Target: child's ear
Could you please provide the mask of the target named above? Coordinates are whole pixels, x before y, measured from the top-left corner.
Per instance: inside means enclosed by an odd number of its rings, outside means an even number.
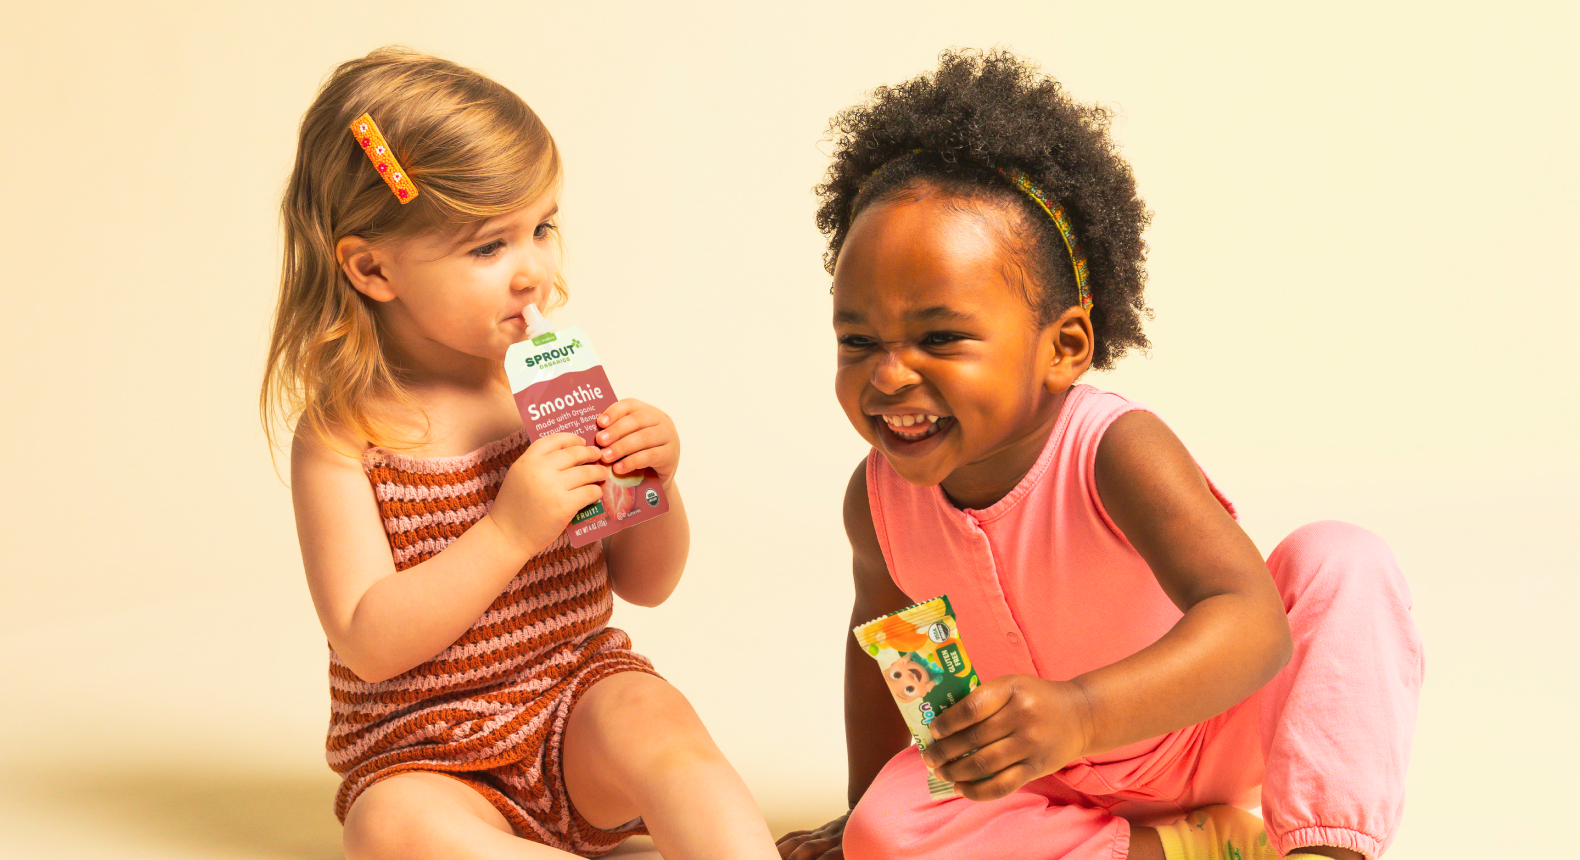
[[[1067,309],[1043,330],[1041,347],[1046,358],[1045,388],[1052,393],[1057,394],[1069,388],[1091,365],[1095,343],[1095,338],[1089,314],[1085,309],[1077,306]]]
[[[395,299],[395,294],[385,273],[382,255],[377,252],[374,247],[358,236],[346,236],[337,242],[335,251],[338,262],[354,289],[376,301],[385,302]]]

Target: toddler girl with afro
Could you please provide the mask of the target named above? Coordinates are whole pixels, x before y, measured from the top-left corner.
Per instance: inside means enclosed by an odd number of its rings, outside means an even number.
[[[1265,560],[1237,523],[1233,509],[1162,420],[1141,405],[1079,381],[1088,369],[1108,369],[1130,349],[1149,346],[1142,330],[1146,209],[1108,134],[1105,111],[1073,102],[1056,82],[1009,53],[949,52],[937,71],[878,91],[833,120],[837,150],[821,194],[818,224],[828,236],[837,355],[836,395],[851,424],[873,449],[851,476],[843,508],[856,581],[852,626],[947,592],[982,685],[934,721],[925,755],[912,746],[883,674],[847,635],[846,706],[850,813],[814,831],[790,833],[779,842],[782,857],[905,860],[1031,857],[1073,860],[1380,856],[1396,833],[1423,663],[1406,583],[1386,543],[1358,526],[1335,522],[1310,523],[1287,537]],[[954,796],[935,800],[926,789],[928,771],[954,785]]]

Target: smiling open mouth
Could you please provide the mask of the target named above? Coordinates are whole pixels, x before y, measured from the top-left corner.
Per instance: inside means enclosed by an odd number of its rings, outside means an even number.
[[[906,442],[915,442],[927,439],[945,430],[953,420],[950,416],[917,414],[913,415],[882,415],[876,416],[893,437]]]

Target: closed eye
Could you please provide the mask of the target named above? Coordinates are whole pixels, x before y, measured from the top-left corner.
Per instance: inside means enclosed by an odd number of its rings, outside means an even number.
[[[967,339],[967,336],[956,332],[928,332],[921,340],[922,345],[927,346],[935,346],[946,345]]]

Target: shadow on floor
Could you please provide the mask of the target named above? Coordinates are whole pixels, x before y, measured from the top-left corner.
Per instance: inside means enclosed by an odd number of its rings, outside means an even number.
[[[159,843],[196,852],[224,849],[226,854],[245,853],[296,860],[341,860],[341,828],[333,814],[333,797],[339,782],[327,769],[323,775],[269,775],[240,772],[223,773],[194,771],[56,772],[6,773],[10,794],[44,813],[92,816],[100,822]]]
[[[195,856],[213,853],[295,860],[342,860],[341,829],[331,810],[338,781],[334,774],[288,774],[140,769],[121,772],[60,770],[2,773],[10,800],[20,802],[19,806],[44,817],[68,819],[86,815],[119,831]],[[637,836],[609,855],[620,860],[661,860],[649,839]],[[822,816],[769,815],[773,835],[821,823]]]

